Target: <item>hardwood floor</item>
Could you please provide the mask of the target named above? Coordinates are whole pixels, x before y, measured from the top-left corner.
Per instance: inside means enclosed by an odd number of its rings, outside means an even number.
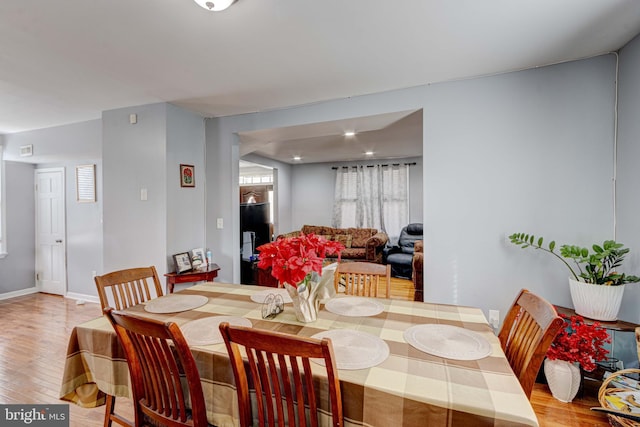
[[[2,321],[3,331],[0,342],[0,403],[66,403],[58,399],[69,334],[75,325],[101,315],[99,304],[76,305],[75,301],[48,294],[33,294],[0,301],[0,317]],[[541,427],[580,426],[609,426],[605,415],[589,412],[589,407],[598,405],[595,393],[591,392],[569,404],[557,401],[550,394],[546,385],[536,383],[531,400]],[[98,427],[103,425],[104,407],[88,409],[70,403],[70,427]],[[392,279],[392,297],[413,299],[409,280]],[[116,411],[129,419],[133,419],[132,403],[129,399],[117,398]]]

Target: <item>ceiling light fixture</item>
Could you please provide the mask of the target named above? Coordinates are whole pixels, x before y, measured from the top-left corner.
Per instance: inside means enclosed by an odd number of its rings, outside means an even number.
[[[294,155],[293,160],[297,161],[301,160],[301,157],[299,156],[295,156]]]
[[[371,156],[375,153],[372,151],[368,151],[364,153],[366,154],[364,155]]]
[[[344,136],[348,137],[355,136],[355,132],[353,131],[346,131],[344,134]]]
[[[213,0],[215,1],[207,0],[194,0],[198,5],[207,10],[212,11],[222,11],[226,9],[232,5],[236,0]]]

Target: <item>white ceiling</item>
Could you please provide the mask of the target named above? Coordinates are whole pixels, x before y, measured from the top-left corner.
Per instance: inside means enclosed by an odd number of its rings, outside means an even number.
[[[428,0],[239,0],[225,12],[208,12],[189,0],[0,0],[0,134],[17,132],[99,118],[104,110],[158,102],[171,102],[209,118],[281,108],[450,80],[529,68],[593,56],[619,49],[640,32],[640,0]],[[245,135],[255,140],[261,135]]]

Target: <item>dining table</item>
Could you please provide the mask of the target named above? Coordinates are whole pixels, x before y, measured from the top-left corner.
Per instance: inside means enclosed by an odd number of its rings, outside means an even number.
[[[344,426],[538,426],[537,418],[481,308],[393,299],[335,296],[321,304],[315,322],[304,323],[297,320],[293,307],[284,294],[284,310],[275,316],[263,318],[264,300],[271,301],[271,293],[277,294],[283,290],[250,285],[207,282],[184,289],[171,295],[181,298],[199,298],[202,302],[198,307],[171,312],[150,309],[154,300],[128,308],[127,312],[178,324],[184,332],[198,366],[205,398],[208,422],[219,427],[239,425],[237,397],[234,380],[225,345],[215,334],[216,325],[207,327],[206,322],[218,319],[240,319],[255,328],[309,337],[329,336],[334,344],[343,403]],[[104,404],[104,394],[123,397],[130,397],[128,369],[124,353],[107,318],[103,316],[77,325],[71,332],[59,398],[87,407]],[[349,355],[350,361],[340,358]]]

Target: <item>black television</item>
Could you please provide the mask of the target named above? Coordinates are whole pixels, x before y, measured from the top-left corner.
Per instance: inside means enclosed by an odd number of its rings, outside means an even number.
[[[271,242],[269,215],[270,217],[270,204],[266,202],[264,203],[244,203],[240,204],[240,223],[241,241],[242,239],[243,232],[250,231],[255,233],[255,244],[254,249],[263,244]]]

